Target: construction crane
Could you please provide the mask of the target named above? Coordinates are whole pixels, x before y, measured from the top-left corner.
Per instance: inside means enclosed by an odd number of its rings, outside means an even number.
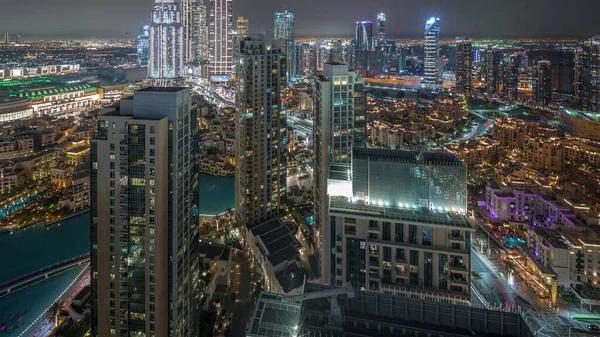
[[[345,287],[342,287],[330,289],[290,296],[280,296],[279,299],[283,302],[291,303],[289,302],[301,303],[302,301],[323,298],[327,298],[330,302],[329,322],[328,326],[333,327],[340,327],[344,320],[342,309],[339,305],[338,299],[337,297],[341,295],[345,295],[349,298],[354,298],[354,290],[351,283],[346,283]]]

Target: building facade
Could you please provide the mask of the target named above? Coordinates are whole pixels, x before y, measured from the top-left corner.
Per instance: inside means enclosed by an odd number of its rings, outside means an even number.
[[[440,19],[438,18],[432,17],[427,20],[425,27],[424,40],[425,40],[424,49],[424,78],[423,83],[428,86],[436,86],[441,84],[441,73],[439,67],[440,53],[440,49],[439,45],[440,41]]]
[[[377,15],[377,19],[376,34],[377,32],[375,47],[380,48],[384,47],[386,44],[385,26],[386,24],[386,14],[384,13],[380,13],[378,14]]]
[[[552,101],[553,96],[552,95],[553,91],[552,90],[553,86],[552,75],[552,69],[550,61],[546,60],[537,60],[534,65],[532,78],[533,90],[533,103],[538,106],[548,106]]]
[[[207,12],[206,6],[200,1],[194,1],[192,4],[192,13],[191,42],[191,52],[190,63],[203,67],[208,64],[208,35]]]
[[[460,37],[456,39],[456,92],[470,97],[472,93],[473,63],[473,56],[472,41],[468,38]]]
[[[362,79],[356,76],[354,72],[349,70],[347,64],[331,63],[326,63],[322,75],[315,80],[314,89],[315,100],[314,109],[314,125],[313,130],[315,149],[315,160],[313,181],[315,201],[314,213],[316,242],[321,252],[321,274],[323,282],[329,283],[328,260],[332,257],[329,253],[332,239],[329,232],[327,219],[328,201],[328,195],[349,194],[351,189],[352,151],[356,138],[365,137],[366,109],[362,110],[364,95]]]
[[[209,70],[210,79],[214,82],[227,82],[231,77],[233,69],[233,37],[232,0],[210,0],[211,5],[209,17],[209,59],[210,63]]]
[[[517,102],[518,98],[519,76],[518,69],[519,71],[518,57],[515,53],[504,57],[503,64],[502,92],[503,99],[508,102]]]
[[[142,27],[136,41],[138,66],[148,66],[149,50],[150,26],[147,25]]]
[[[240,41],[248,37],[249,37],[249,27],[248,20],[241,16],[237,18],[236,24],[237,40]]]
[[[466,180],[466,168],[456,156],[447,153],[419,152],[357,148],[353,152],[353,197],[330,197],[329,218],[334,245],[331,249],[334,262],[331,266],[333,277],[337,286],[350,282],[354,288],[425,299],[432,299],[442,302],[468,305],[470,301],[469,291],[470,267],[470,232],[474,230],[464,216],[467,203]]]
[[[488,44],[486,51],[485,62],[485,73],[486,91],[488,95],[495,95],[499,93],[500,83],[501,83],[500,60],[500,54],[496,47]]]
[[[193,253],[199,241],[198,225],[198,157],[196,111],[192,104],[188,88],[161,88],[150,87],[135,92],[133,100],[123,100],[119,111],[107,112],[99,117],[95,136],[92,141],[91,170],[91,259],[92,289],[92,336],[138,335],[159,336],[199,336],[197,322],[200,294],[198,288],[199,266]]]
[[[185,73],[184,42],[184,30],[181,21],[181,13],[179,5],[175,0],[156,0],[153,6],[152,21],[150,27],[150,35],[149,54],[148,73],[150,78],[157,79],[173,79],[183,77]]]
[[[575,98],[578,104],[579,108],[585,111],[600,112],[600,35],[591,38],[583,43],[581,47],[576,50],[575,57]]]
[[[372,21],[358,21],[356,24],[356,32],[355,36],[356,46],[356,51],[372,52],[374,50],[373,45],[373,25]]]
[[[235,144],[234,149],[235,157],[236,211],[240,222],[249,229],[278,215],[281,199],[286,194],[286,157],[287,141],[285,112],[281,110],[281,101],[280,92],[285,87],[287,62],[280,47],[275,43],[271,48],[267,48],[265,37],[260,35],[240,41],[239,58],[237,69]]]
[[[274,18],[274,29],[273,40],[278,40],[282,41],[282,51],[287,60],[288,78],[294,74],[293,67],[295,56],[295,25],[294,14],[286,10],[283,12],[276,12]]]

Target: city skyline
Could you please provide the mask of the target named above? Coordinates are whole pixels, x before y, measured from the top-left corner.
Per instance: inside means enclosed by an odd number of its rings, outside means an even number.
[[[378,12],[387,14],[386,33],[390,38],[419,37],[421,22],[432,16],[438,16],[445,22],[442,37],[465,35],[475,38],[488,37],[541,37],[586,38],[586,32],[593,33],[599,29],[594,25],[593,13],[600,10],[600,4],[589,0],[575,0],[577,4],[565,8],[556,0],[549,1],[533,0],[519,6],[517,11],[503,1],[488,1],[484,3],[470,0],[450,3],[441,0],[424,3],[411,0],[398,4],[383,0],[366,3],[357,2],[340,8],[338,0],[323,3],[312,0],[283,6],[273,0],[260,0],[260,7],[273,10],[255,11],[256,3],[236,2],[234,16],[243,16],[253,23],[253,30],[273,30],[272,16],[274,12],[286,9],[295,14],[297,19],[296,29],[298,37],[323,37],[327,36],[352,37],[355,22],[359,20],[375,20]],[[135,37],[141,25],[149,24],[152,0],[131,0],[124,3],[114,0],[88,4],[82,6],[70,0],[62,0],[51,5],[33,0],[9,3],[5,8],[6,18],[0,22],[0,31],[25,38],[116,38]],[[71,16],[67,25],[61,18],[63,8],[67,8]],[[18,13],[28,12],[30,20],[21,20]],[[559,23],[575,21],[579,22],[577,26]],[[328,14],[335,10],[337,15],[333,17]],[[321,10],[312,12],[316,6]],[[577,9],[587,8],[582,12]]]

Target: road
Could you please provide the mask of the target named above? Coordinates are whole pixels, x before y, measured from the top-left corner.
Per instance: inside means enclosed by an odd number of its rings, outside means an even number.
[[[504,285],[498,280],[490,268],[484,262],[479,254],[472,248],[471,257],[471,264],[472,270],[476,271],[479,275],[478,278],[472,277],[472,283],[482,295],[492,306],[507,309],[514,305],[514,301],[511,299],[512,295],[512,291],[509,289],[505,289]]]

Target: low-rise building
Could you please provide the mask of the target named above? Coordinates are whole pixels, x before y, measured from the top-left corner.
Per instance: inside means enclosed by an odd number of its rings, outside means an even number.
[[[564,167],[565,152],[564,148],[565,146],[563,141],[559,138],[555,137],[547,138],[548,137],[526,137],[523,146],[523,160],[528,166],[537,170],[546,170],[554,172],[561,172]]]
[[[7,194],[11,192],[15,188],[23,184],[26,180],[26,178],[23,169],[15,169],[10,166],[4,168],[0,167],[0,194]]]
[[[533,121],[519,118],[499,118],[494,123],[494,127],[492,133],[492,138],[500,143],[500,146],[509,149],[518,149],[522,148],[527,137],[535,136],[548,137],[555,137],[559,136],[559,130],[541,123],[537,120]]]
[[[460,143],[452,143],[444,146],[445,150],[458,156],[463,161],[465,165],[472,165],[491,164],[496,163],[499,159],[499,142],[487,137],[480,137],[474,140],[470,140]]]
[[[566,132],[592,139],[600,139],[600,112],[581,111],[565,108],[561,108],[559,112],[560,114],[560,120],[561,126]]]
[[[265,279],[267,291],[283,294],[294,294],[299,292],[304,281],[305,275],[304,271],[300,267],[300,255],[301,243],[296,239],[297,227],[293,222],[283,222],[278,218],[263,223],[249,230],[246,237],[246,244],[257,264],[261,269]]]

